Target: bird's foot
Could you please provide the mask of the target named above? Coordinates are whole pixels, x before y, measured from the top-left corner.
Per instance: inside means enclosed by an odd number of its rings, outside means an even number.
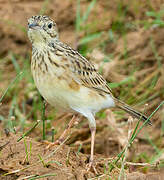
[[[60,145],[63,141],[59,139],[59,140],[54,141],[56,142],[52,142],[44,141],[45,145],[46,143],[47,145],[46,149],[48,149],[56,145]]]
[[[87,172],[91,170],[92,167],[94,171],[97,176],[98,173],[96,169],[96,162],[95,164],[94,160],[90,160],[90,161],[87,165],[86,164]]]
[[[78,118],[74,115],[68,125],[68,127],[67,127],[59,138],[59,139],[52,143],[51,141],[51,143],[46,141],[45,143],[46,143],[49,145],[45,148],[48,149],[53,146],[55,145],[59,145],[65,142],[63,141],[66,141],[66,138],[65,138],[69,131],[72,127],[76,121],[77,119]]]

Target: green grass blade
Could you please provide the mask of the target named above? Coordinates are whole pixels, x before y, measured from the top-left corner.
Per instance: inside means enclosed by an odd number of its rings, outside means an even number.
[[[18,142],[22,139],[33,131],[34,128],[35,130],[35,127],[39,124],[40,120],[37,120],[37,121],[30,130],[24,133],[17,141]]]
[[[7,93],[10,88],[11,88],[13,84],[17,82],[17,81],[24,73],[25,72],[21,72],[18,74],[17,75],[11,82],[3,94],[0,99],[0,104]]]
[[[79,41],[79,45],[83,45],[88,43],[95,39],[100,38],[102,34],[103,33],[99,32],[97,33],[91,34],[87,36],[86,36]]]
[[[46,129],[45,124],[45,118],[46,120],[45,115],[45,101],[43,99],[42,106],[43,106],[42,109],[42,116],[43,130],[43,140],[47,139],[46,138],[46,136],[45,127]]]
[[[151,158],[150,163],[151,164],[153,164],[159,160],[160,158],[164,153],[164,149],[163,149],[159,151],[156,155]]]
[[[24,140],[25,149],[26,157],[26,161],[29,162],[29,157],[28,159],[29,155],[27,145],[25,138]]]
[[[40,15],[44,15],[47,11],[48,4],[50,3],[50,0],[44,0],[43,4],[39,13]]]
[[[84,23],[88,18],[90,13],[94,6],[96,2],[96,0],[92,0],[88,7],[86,11],[82,17],[81,23]]]
[[[11,60],[16,71],[18,73],[21,71],[20,68],[19,64],[18,64],[16,59],[12,53],[11,54]]]
[[[130,76],[121,81],[117,83],[108,83],[111,89],[116,88],[122,85],[130,83],[135,81],[135,77],[134,76]]]
[[[46,174],[44,175],[33,177],[27,180],[33,180],[47,177],[53,176],[57,176],[57,174]]]
[[[80,16],[80,0],[77,0],[77,4],[76,13],[76,32],[79,32],[80,30],[81,17]]]
[[[162,101],[158,107],[153,111],[146,121],[144,121],[144,123],[139,127],[141,128],[138,128],[140,120],[138,122],[132,135],[128,144],[131,145],[134,140],[139,133],[143,128],[149,121],[152,117],[159,109],[161,107],[164,105],[164,101]],[[117,159],[115,160],[114,160],[113,164],[117,164],[117,163],[120,159],[124,153],[125,151],[125,149],[123,149],[123,151],[117,155]],[[110,172],[114,169],[114,165],[113,167],[112,163],[110,163],[110,167],[108,168],[110,168]]]

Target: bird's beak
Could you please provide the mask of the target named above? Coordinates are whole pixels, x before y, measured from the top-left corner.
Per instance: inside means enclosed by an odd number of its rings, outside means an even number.
[[[28,25],[29,29],[35,29],[33,30],[38,29],[39,25],[35,22],[32,23]]]

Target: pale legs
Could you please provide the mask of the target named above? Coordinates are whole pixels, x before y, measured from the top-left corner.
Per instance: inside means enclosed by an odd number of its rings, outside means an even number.
[[[76,115],[73,115],[73,116],[69,123],[67,127],[59,138],[59,139],[52,143],[48,143],[47,149],[54,145],[56,145],[60,144],[64,141],[66,136],[68,133],[68,132],[73,126],[76,121],[77,118]]]
[[[94,148],[95,138],[96,128],[94,127],[95,128],[90,128],[91,132],[91,151],[89,164],[87,166],[87,171],[89,171],[91,167],[92,167],[95,173],[98,174],[96,169],[95,166],[94,162],[95,164],[94,159]]]
[[[96,127],[96,123],[93,113],[89,112],[88,113],[85,111],[81,112],[83,111],[77,111],[79,112],[86,117],[89,121],[89,125],[91,133],[91,152],[90,157],[89,164],[87,164],[87,170],[88,172],[91,168],[92,167],[95,173],[98,174],[96,168],[95,169],[94,154],[94,147],[95,139]],[[53,143],[48,143],[50,144],[46,147],[48,148],[54,145],[60,144],[64,141],[66,136],[68,133],[68,132],[72,127],[76,121],[77,118],[76,115],[74,115],[69,123],[67,127],[62,134],[58,140]]]
[[[90,162],[93,162],[94,157],[93,159],[94,152],[94,148],[95,138],[96,128],[91,128],[91,151]]]
[[[76,115],[73,115],[73,116],[69,123],[67,127],[57,141],[53,142],[56,144],[61,144],[65,139],[65,138],[69,131],[73,126],[76,121],[77,118]]]
[[[95,139],[96,127],[96,123],[93,113],[89,112],[91,113],[87,114],[87,118],[89,121],[89,125],[91,133],[91,151],[89,164],[87,166],[87,171],[89,171],[91,167],[92,167],[95,173],[98,174],[96,168],[95,169],[94,154],[94,149]]]

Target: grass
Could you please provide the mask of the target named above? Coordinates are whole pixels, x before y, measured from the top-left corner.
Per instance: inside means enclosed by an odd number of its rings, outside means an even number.
[[[13,85],[15,83],[19,80],[20,76],[24,75],[23,74],[21,71],[11,82],[4,92],[0,98],[0,102],[1,104],[5,96],[8,92],[9,90]]]
[[[31,177],[25,177],[26,179],[31,180],[39,179],[48,177],[57,176],[57,174],[45,174],[40,176],[36,175],[33,175],[34,177],[29,176]]]
[[[41,155],[39,153],[38,155],[39,159],[44,167],[48,167],[47,164],[48,163],[45,163]]]
[[[152,36],[149,41],[155,64],[156,68],[152,71],[144,76],[137,77],[135,74],[146,68],[148,62],[140,62],[137,66],[134,62],[139,61],[133,58],[128,50],[127,38],[128,32],[132,31],[139,26],[144,27],[146,32],[151,28],[163,27],[163,10],[155,11],[156,10],[147,11],[145,15],[147,19],[127,22],[129,7],[124,8],[124,4],[120,3],[117,4],[117,12],[118,16],[113,21],[109,29],[104,31],[97,29],[93,32],[91,30],[95,22],[90,22],[89,17],[93,12],[98,2],[95,0],[90,1],[85,11],[82,11],[82,5],[80,0],[77,0],[75,31],[77,38],[77,48],[82,54],[86,56],[91,53],[94,48],[98,49],[104,53],[104,62],[99,71],[103,74],[103,69],[109,62],[113,62],[117,57],[118,63],[114,69],[117,74],[122,73],[126,76],[124,79],[118,82],[108,82],[109,85],[116,94],[119,94],[120,99],[124,100],[128,103],[132,105],[136,104],[138,107],[148,102],[150,106],[155,107],[152,103],[158,104],[161,97],[163,97],[164,87],[158,89],[158,83],[162,75],[162,64],[163,66],[162,58],[159,53],[159,50]],[[9,128],[12,132],[16,133],[15,128],[19,128],[23,135],[18,140],[18,142],[35,130],[36,126],[42,134],[42,139],[51,138],[54,142],[54,135],[56,132],[56,127],[52,126],[53,121],[50,121],[56,118],[56,112],[53,110],[50,111],[45,119],[45,105],[37,91],[31,76],[30,69],[29,57],[27,58],[17,55],[10,51],[9,54],[9,60],[13,67],[15,75],[13,79],[13,75],[9,84],[0,97],[0,107],[7,102],[9,107],[7,120],[3,115],[0,115],[0,119],[4,124],[5,128]],[[115,160],[109,163],[109,168],[105,167],[104,174],[108,174],[118,167],[122,172],[126,172],[126,150],[133,143],[137,136],[147,123],[145,121],[139,128],[139,121],[129,139],[127,146],[118,154]],[[150,139],[149,134],[146,137],[147,141],[154,150],[154,152],[150,158],[144,152],[135,156],[131,161],[137,161],[136,163],[141,159],[147,163],[152,164],[156,163],[163,153],[163,149],[161,146],[162,142],[156,144],[154,139]],[[123,39],[124,45],[123,52],[118,56],[113,52],[109,54],[106,50],[109,46],[113,46],[117,44],[119,39]],[[26,32],[25,28],[12,22],[7,22],[8,26],[14,26],[21,31]],[[45,0],[40,13],[45,14],[49,1]],[[125,117],[123,111],[116,112],[116,119],[122,119]],[[160,129],[161,133],[159,138],[161,139],[164,133],[164,122],[162,119]],[[163,101],[148,118],[150,119],[163,104]],[[105,118],[104,111],[97,115],[98,119]],[[29,161],[28,151],[26,143],[24,141],[26,149],[26,160]],[[80,145],[77,151],[78,157],[82,149],[82,145]],[[66,162],[67,166],[69,163],[69,153],[68,151]],[[31,100],[30,109],[27,105],[27,100]],[[42,119],[42,129],[39,123],[38,119]],[[49,131],[53,131],[51,137],[47,135]],[[164,167],[164,162],[160,161],[160,167]],[[44,157],[40,157],[40,162],[44,162]],[[158,116],[164,117],[161,110]],[[83,38],[79,38],[80,33],[84,34]],[[32,178],[40,178],[47,175],[34,177]],[[21,88],[24,83],[26,88]],[[122,63],[121,68],[119,63]],[[1,74],[3,78],[3,73],[1,73]],[[31,125],[34,120],[35,122]]]
[[[24,140],[25,152],[26,153],[25,160],[26,164],[29,164],[29,160],[31,153],[32,145],[31,141],[30,144],[29,151],[27,145],[25,138]]]
[[[24,137],[29,135],[36,127],[39,123],[40,121],[39,120],[35,123],[34,124],[31,129],[23,134],[17,141],[17,142],[21,141]]]
[[[164,10],[162,9],[159,11],[148,11],[147,10],[146,15],[153,18],[154,19],[150,22],[152,23],[145,23],[146,28],[155,27],[164,27],[164,22],[162,18],[164,17]]]
[[[77,4],[76,17],[76,31],[77,33],[83,29],[84,28],[85,30],[85,27],[81,27],[84,25],[85,25],[85,23],[87,20],[90,14],[92,9],[94,8],[96,1],[97,0],[92,0],[88,6],[86,10],[83,14],[84,15],[81,15],[80,0],[77,0]]]
[[[134,141],[137,136],[144,127],[152,117],[159,109],[160,108],[164,105],[164,101],[159,104],[159,105],[152,113],[144,123],[139,127],[140,119],[138,122],[129,140],[127,147],[131,145]],[[110,171],[112,171],[114,167],[113,164],[113,163],[116,164],[120,159],[122,157],[124,158],[125,153],[126,149],[125,147],[122,152],[117,155],[117,159],[115,160],[114,161],[111,165]]]
[[[29,165],[21,169],[19,169],[6,173],[2,175],[5,176],[19,172],[23,171],[30,168],[35,166],[39,164],[39,163],[43,163],[43,161],[44,161],[55,155],[55,154],[62,146],[68,139],[70,137],[68,137],[56,148],[54,149],[56,150],[54,150],[46,156],[41,158],[41,159],[32,164]],[[60,166],[60,162],[58,165]]]
[[[45,104],[46,103],[43,99],[43,105],[42,112],[42,116],[43,130],[43,140],[47,139],[46,138],[46,122],[45,111],[45,107],[46,109]]]
[[[52,132],[52,137],[51,142],[54,142],[55,128],[53,127],[51,128]]]

